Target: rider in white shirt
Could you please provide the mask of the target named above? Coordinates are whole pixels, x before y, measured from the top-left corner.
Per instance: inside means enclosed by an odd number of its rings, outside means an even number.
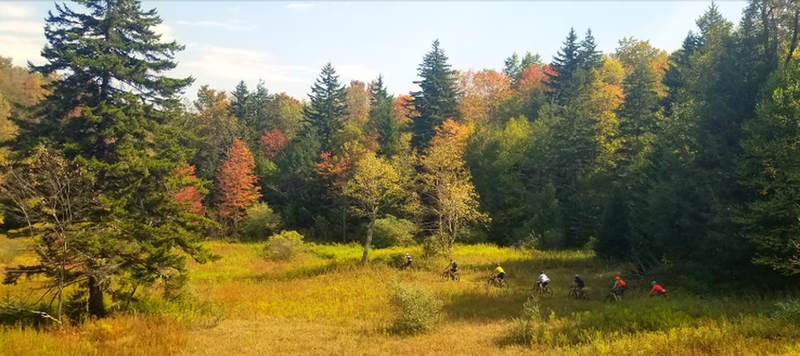
[[[538,283],[538,284],[542,286],[546,286],[550,281],[550,280],[543,271],[540,271],[540,274],[538,278],[537,277]]]

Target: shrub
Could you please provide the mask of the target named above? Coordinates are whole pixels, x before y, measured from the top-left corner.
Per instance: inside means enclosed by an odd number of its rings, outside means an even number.
[[[437,233],[426,238],[423,242],[423,256],[435,256],[442,255],[446,252],[447,248],[447,242],[448,236]]]
[[[280,224],[280,217],[266,203],[260,202],[248,208],[246,212],[247,217],[243,222],[240,229],[240,236],[247,240],[264,240],[276,232]]]
[[[778,308],[774,315],[774,317],[778,319],[782,319],[796,323],[800,323],[800,300],[792,300],[785,302],[779,302],[774,305]]]
[[[414,243],[413,237],[416,230],[415,224],[409,220],[401,219],[388,215],[387,217],[375,220],[375,231],[372,244],[376,248],[384,248],[394,246],[407,246]]]
[[[270,236],[265,246],[265,254],[269,259],[277,261],[287,261],[292,259],[302,252],[303,248],[303,236],[295,231],[282,231],[281,233]]]
[[[438,314],[442,307],[442,302],[431,292],[419,287],[401,285],[397,285],[393,287],[390,299],[392,303],[396,308],[396,318],[393,325],[392,331],[399,334],[416,334],[423,333],[432,329],[435,324]]]
[[[388,266],[395,268],[401,268],[406,264],[406,260],[405,255],[404,253],[394,253],[389,256]]]
[[[533,343],[534,338],[537,333],[537,324],[541,320],[539,300],[537,296],[531,296],[523,305],[522,314],[520,318],[513,318],[513,324],[510,330],[509,337],[512,342],[522,344],[529,345]]]

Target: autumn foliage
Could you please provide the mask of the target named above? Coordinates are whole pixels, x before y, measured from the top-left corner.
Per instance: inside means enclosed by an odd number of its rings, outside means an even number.
[[[193,184],[186,186],[177,192],[174,196],[175,201],[185,206],[186,211],[198,215],[203,215],[203,205],[202,201],[206,196]],[[185,179],[189,183],[193,183],[197,181],[197,177],[195,175],[195,167],[191,165],[187,165],[174,174],[180,179]]]
[[[231,219],[235,227],[238,222],[241,218],[246,208],[252,205],[262,195],[259,193],[260,187],[256,186],[257,178],[254,174],[254,170],[255,164],[253,156],[249,150],[239,139],[235,139],[233,145],[229,150],[227,159],[223,160],[221,169],[217,177],[218,186],[217,203],[217,213],[224,217]]]
[[[263,134],[259,140],[259,145],[262,149],[267,158],[271,159],[279,155],[283,150],[288,142],[286,137],[279,129],[275,128],[274,130],[267,131]]]

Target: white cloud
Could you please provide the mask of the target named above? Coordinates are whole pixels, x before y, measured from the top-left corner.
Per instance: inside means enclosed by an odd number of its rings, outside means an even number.
[[[256,29],[256,26],[250,25],[244,21],[234,20],[230,22],[206,21],[177,21],[177,24],[182,25],[188,26],[209,27],[220,28],[228,30],[237,31],[247,31]]]
[[[301,66],[278,64],[274,56],[266,52],[262,51],[206,45],[202,45],[196,50],[200,52],[191,54],[192,59],[182,61],[181,67],[187,69],[197,77],[212,77],[231,80],[239,80],[245,78],[263,78],[271,82],[308,82],[309,76],[313,76],[315,70]]]
[[[0,2],[0,18],[28,18],[34,14],[34,10],[30,7],[21,4],[15,3],[6,3]]]
[[[284,7],[286,8],[301,9],[307,9],[315,6],[315,4],[307,3],[293,3],[292,4],[288,4]]]
[[[25,36],[23,36],[0,34],[0,56],[12,57],[14,65],[25,66],[28,60],[36,64],[44,64],[44,59],[40,54],[45,42],[43,36],[40,38]]]
[[[171,41],[176,40],[174,33],[174,32],[171,27],[163,23],[161,23],[153,28],[153,31],[158,34],[162,34],[161,40],[164,41]]]
[[[0,20],[0,33],[12,33],[35,34],[44,34],[44,26],[42,23],[31,21],[24,21],[14,20],[4,21]]]

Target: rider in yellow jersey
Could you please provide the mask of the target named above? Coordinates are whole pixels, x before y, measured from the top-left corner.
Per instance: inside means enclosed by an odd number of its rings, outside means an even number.
[[[496,274],[496,278],[500,281],[502,282],[503,281],[506,274],[502,267],[501,267],[499,263],[496,263],[496,267],[493,273]]]

